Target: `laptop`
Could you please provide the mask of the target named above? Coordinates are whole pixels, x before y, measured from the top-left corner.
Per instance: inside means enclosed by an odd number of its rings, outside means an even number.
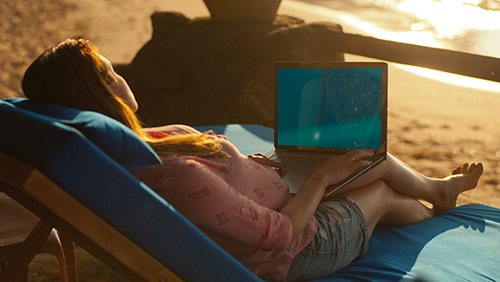
[[[370,158],[372,165],[360,169],[339,183],[328,187],[324,197],[329,196],[385,160],[387,155],[387,120],[388,102],[387,97],[388,67],[386,62],[277,62],[275,66],[276,83],[275,92],[275,113],[274,150],[265,154],[271,159],[285,164],[287,169],[282,178],[289,186],[291,193],[296,193],[302,185],[304,178],[314,171],[321,163],[336,154],[344,154],[353,149],[375,149],[375,155]]]

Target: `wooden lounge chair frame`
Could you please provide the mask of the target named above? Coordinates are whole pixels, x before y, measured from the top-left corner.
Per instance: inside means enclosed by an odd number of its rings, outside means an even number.
[[[45,241],[51,230],[55,228],[88,251],[132,281],[182,281],[181,279],[103,220],[77,201],[39,171],[4,153],[0,152],[0,190],[35,214],[41,219],[22,246],[21,252],[26,255],[16,257],[9,262],[0,275],[0,281],[15,281],[19,273],[26,267]]]

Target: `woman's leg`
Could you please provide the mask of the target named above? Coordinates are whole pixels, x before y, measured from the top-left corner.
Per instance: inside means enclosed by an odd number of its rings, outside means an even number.
[[[366,186],[378,180],[383,180],[390,188],[399,193],[417,199],[425,200],[433,204],[435,210],[438,214],[455,206],[458,195],[462,192],[476,187],[478,181],[483,171],[482,163],[470,165],[466,164],[454,170],[451,176],[442,179],[426,177],[392,155],[388,154],[387,160],[382,163],[354,181],[336,193],[336,195],[355,190]]]
[[[392,189],[383,181],[377,181],[363,188],[343,193],[342,196],[348,196],[356,203],[363,213],[369,229],[370,237],[375,227],[379,224],[395,226],[413,224],[432,218],[436,215],[434,211],[428,208],[414,198],[397,193]]]

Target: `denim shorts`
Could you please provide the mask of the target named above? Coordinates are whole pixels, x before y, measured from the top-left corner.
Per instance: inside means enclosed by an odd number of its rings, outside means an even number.
[[[293,260],[287,276],[287,281],[304,281],[318,279],[333,273],[349,265],[353,260],[364,255],[368,251],[369,237],[368,227],[363,214],[354,201],[347,197],[337,197],[320,204],[315,214],[318,221],[317,232],[312,241],[301,251],[295,256]]]

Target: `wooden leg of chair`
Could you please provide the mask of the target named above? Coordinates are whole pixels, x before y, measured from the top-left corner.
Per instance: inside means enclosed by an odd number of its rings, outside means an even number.
[[[19,282],[28,282],[28,265],[22,272],[19,279]]]
[[[60,233],[55,229],[53,229],[50,234],[45,244],[42,248],[40,252],[53,254],[57,258],[59,263],[60,273],[61,282],[77,282],[76,264],[76,260],[73,242],[66,237]]]
[[[58,233],[62,248],[66,263],[66,267],[65,271],[67,275],[67,281],[70,282],[76,282],[78,281],[77,276],[77,269],[76,262],[75,247],[74,242],[73,242],[65,236],[62,234],[58,232]]]
[[[75,246],[74,242],[73,242],[63,235],[61,238],[61,243],[63,247],[63,251],[65,255],[66,261],[66,268],[68,276],[68,282],[76,282],[78,281],[77,270],[76,255],[75,250]]]
[[[51,233],[50,233],[46,242],[40,251],[40,253],[47,253],[52,255],[56,257],[58,261],[59,266],[60,280],[62,282],[68,282],[68,277],[66,265],[66,261],[62,245],[56,229],[52,229]]]
[[[0,282],[20,281],[24,278],[21,277],[26,273],[29,264],[35,256],[45,243],[52,229],[52,225],[50,223],[43,220],[40,220],[28,237],[25,242],[23,242],[19,250],[19,255],[14,256],[11,260],[8,261],[0,274]]]

